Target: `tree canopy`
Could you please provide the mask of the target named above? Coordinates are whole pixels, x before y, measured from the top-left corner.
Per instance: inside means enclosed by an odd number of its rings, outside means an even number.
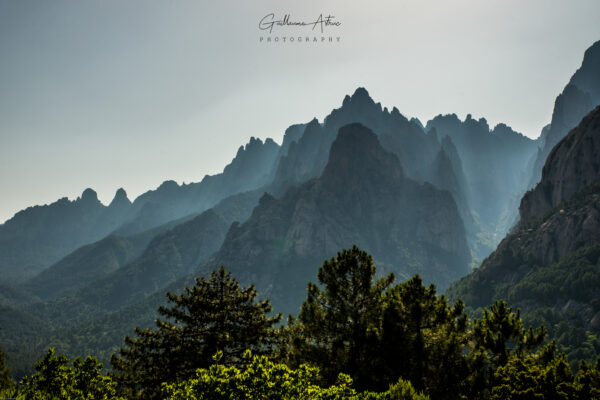
[[[18,399],[150,399],[157,398],[202,400],[281,399],[425,400],[432,399],[517,400],[542,399],[600,399],[600,360],[593,365],[583,362],[575,374],[554,341],[542,347],[546,332],[544,328],[525,328],[519,312],[500,300],[483,310],[480,318],[470,319],[461,300],[451,305],[445,297],[438,295],[434,285],[425,286],[419,275],[395,285],[393,275],[378,278],[372,257],[355,246],[325,261],[317,274],[318,284],[309,282],[306,299],[297,318],[290,317],[288,325],[275,329],[282,316],[272,315],[269,300],[258,301],[254,286],[243,287],[222,267],[211,273],[210,278],[198,278],[180,294],[167,294],[169,305],[160,307],[155,329],[135,329],[135,337],[126,337],[124,347],[112,358],[114,370],[110,376],[102,374],[102,365],[93,357],[71,361],[64,355],[55,355],[52,348],[36,366],[36,372],[22,379],[16,390]],[[15,391],[0,350],[0,394],[15,397]]]
[[[187,287],[181,295],[167,294],[171,307],[160,306],[158,313],[166,319],[156,319],[156,329],[135,329],[135,337],[125,337],[125,346],[111,359],[115,372],[115,376],[119,383],[128,389],[128,395],[146,398],[155,398],[159,396],[161,384],[165,382],[177,382],[194,377],[197,368],[208,368],[212,362],[212,356],[219,351],[223,353],[222,361],[229,365],[242,365],[245,361],[242,354],[249,349],[258,354],[268,354],[272,352],[275,339],[274,325],[281,320],[281,315],[269,316],[271,306],[268,300],[258,301],[254,286],[243,287],[222,267],[210,274],[210,279],[197,278],[193,287]]]

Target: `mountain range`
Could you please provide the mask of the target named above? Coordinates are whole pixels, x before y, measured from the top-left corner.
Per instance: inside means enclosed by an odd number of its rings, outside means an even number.
[[[475,308],[488,306],[497,299],[505,299],[512,305],[521,309],[529,323],[543,323],[566,349],[572,344],[565,340],[577,335],[593,343],[595,354],[600,348],[600,342],[594,339],[600,330],[600,106],[591,112],[552,149],[543,168],[541,181],[522,198],[520,206],[520,221],[517,227],[503,239],[496,250],[471,274],[452,285],[448,292],[449,296],[454,299],[462,298],[469,306]],[[570,358],[582,358],[581,354],[573,353]]]
[[[556,100],[552,121],[537,140],[529,139],[503,123],[491,128],[485,119],[441,114],[425,124],[375,102],[364,88],[359,88],[323,119],[289,126],[280,145],[270,139],[251,138],[219,175],[205,176],[200,182],[180,185],[170,180],[130,201],[122,188],[108,206],[101,204],[93,190],[87,188],[77,200],[61,199],[51,205],[28,207],[0,226],[0,341],[17,373],[23,374],[49,345],[78,356],[92,351],[106,360],[135,325],[149,326],[166,291],[179,292],[197,276],[204,276],[222,264],[244,284],[254,283],[263,297],[271,299],[276,311],[295,314],[322,261],[355,244],[373,255],[380,274],[393,272],[399,281],[418,273],[427,283],[434,283],[452,298],[463,298],[473,310],[487,305],[497,298],[505,298],[522,307],[531,321],[537,318],[555,325],[574,313],[586,339],[600,326],[600,293],[576,287],[582,297],[563,297],[551,304],[533,294],[543,290],[548,299],[565,271],[576,264],[594,283],[598,249],[598,176],[598,108],[578,123],[600,101],[599,41],[585,52],[582,65]],[[542,156],[541,181],[533,188]]]

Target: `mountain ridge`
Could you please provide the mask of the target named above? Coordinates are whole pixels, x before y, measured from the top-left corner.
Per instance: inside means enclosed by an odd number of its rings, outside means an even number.
[[[220,250],[195,272],[201,275],[218,265],[225,265],[243,282],[253,282],[264,295],[269,296],[280,310],[291,311],[296,309],[305,290],[305,282],[313,276],[320,262],[340,249],[356,244],[371,251],[375,258],[405,277],[420,271],[428,281],[435,279],[434,269],[445,277],[436,279],[442,283],[450,281],[449,276],[466,273],[469,255],[461,219],[451,195],[428,184],[421,185],[405,177],[399,161],[396,156],[382,148],[375,134],[361,124],[351,124],[343,127],[332,145],[328,163],[320,177],[290,189],[279,199],[265,193],[247,223],[232,225]],[[453,255],[454,262],[442,262],[443,256]],[[396,247],[413,249],[406,254]],[[465,269],[458,271],[452,269],[460,265]],[[389,213],[391,203],[394,211]],[[417,224],[408,223],[417,219]]]
[[[596,343],[594,338],[600,331],[600,293],[597,289],[600,282],[600,194],[600,169],[597,164],[600,151],[600,106],[591,112],[554,147],[545,164],[541,182],[522,198],[520,211],[522,219],[516,229],[505,237],[494,252],[474,272],[451,285],[447,293],[451,299],[462,298],[470,307],[477,308],[487,306],[497,299],[507,299],[513,306],[521,308],[527,321],[544,324],[565,349],[580,349],[584,340],[590,340],[596,347],[583,355],[574,350],[568,354],[572,362],[593,358],[594,354],[600,354],[600,342]]]

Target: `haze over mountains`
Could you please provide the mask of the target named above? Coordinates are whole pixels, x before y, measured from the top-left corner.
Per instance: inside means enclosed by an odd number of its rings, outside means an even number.
[[[452,298],[461,298],[472,307],[487,307],[496,299],[505,299],[523,311],[529,322],[542,322],[567,350],[573,344],[567,341],[574,336],[582,337],[582,343],[588,338],[594,338],[600,331],[600,162],[600,105],[584,118],[582,122],[554,147],[544,165],[541,182],[521,199],[519,227],[508,235],[478,269],[452,286],[449,293]],[[595,352],[600,351],[599,344],[594,340]],[[576,358],[582,356],[576,353],[569,356]]]
[[[538,140],[531,140],[502,123],[492,129],[484,118],[460,120],[456,115],[440,115],[423,125],[420,121],[404,117],[396,107],[389,110],[373,100],[364,88],[358,88],[321,122],[316,119],[287,128],[282,144],[251,138],[219,175],[205,176],[201,182],[181,185],[169,180],[131,202],[121,188],[109,206],[101,205],[94,191],[87,188],[77,200],[62,199],[50,205],[30,207],[0,226],[0,344],[22,372],[50,343],[62,351],[108,356],[135,325],[149,324],[166,291],[180,291],[194,276],[203,275],[223,264],[244,284],[254,283],[262,295],[270,297],[276,310],[295,314],[322,261],[355,244],[373,255],[381,274],[393,272],[400,281],[417,273],[443,290],[480,263],[520,219],[516,227],[477,271],[450,289],[451,295],[463,297],[475,307],[483,306],[541,265],[554,265],[581,248],[594,252],[598,232],[595,185],[598,178],[597,109],[563,140],[568,131],[589,109],[600,102],[600,41],[587,51],[582,64],[556,102],[552,123]],[[537,173],[536,164],[550,145],[541,183],[523,197]],[[596,305],[589,300],[575,300],[592,308],[583,314],[596,316]],[[21,345],[29,342],[32,353],[24,356]],[[93,336],[91,327],[98,328],[101,338]],[[48,328],[39,332],[29,328],[44,325]]]
[[[528,185],[530,189],[540,180],[543,167],[546,159],[553,147],[593,109],[600,103],[600,80],[598,76],[600,69],[600,41],[598,41],[585,51],[581,67],[573,75],[561,94],[556,98],[551,124],[544,128],[538,140],[540,148],[535,156],[532,175]]]
[[[276,309],[291,313],[295,311],[305,295],[306,283],[315,276],[320,262],[338,251],[356,244],[370,251],[383,271],[393,272],[403,280],[418,272],[428,281],[436,281],[442,288],[458,277],[467,273],[470,259],[463,225],[455,203],[449,193],[426,183],[422,185],[406,177],[397,157],[383,149],[372,131],[360,124],[352,124],[342,127],[332,145],[326,166],[320,177],[289,189],[279,200],[265,193],[247,223],[233,225],[219,251],[202,265],[199,272],[208,271],[215,265],[226,265],[243,282],[254,282],[260,292],[271,299]]]
[[[600,329],[600,205],[600,110],[598,92],[600,85],[600,42],[596,42],[586,53],[582,65],[556,100],[552,123],[538,139],[541,143],[532,173],[532,180],[541,173],[541,181],[521,198],[519,209],[520,219],[514,230],[505,237],[494,252],[471,274],[452,285],[448,292],[451,298],[462,298],[470,307],[478,308],[487,306],[497,299],[505,299],[512,305],[521,309],[527,322],[534,324],[544,324],[572,361],[591,358],[600,353],[600,342],[596,339]],[[537,164],[545,153],[543,168],[538,169]]]
[[[502,125],[492,132],[482,120],[480,126],[470,119],[460,122],[455,116],[439,117],[429,123],[427,134],[416,120],[409,121],[396,109],[389,111],[373,101],[364,89],[360,88],[351,96],[346,96],[341,107],[330,114],[322,124],[315,120],[307,124],[293,126],[287,131],[281,147],[268,138],[265,142],[254,138],[245,146],[240,147],[235,157],[220,175],[207,176],[199,183],[179,185],[172,181],[166,181],[156,189],[143,194],[130,203],[123,190],[119,190],[110,206],[104,207],[91,189],[85,191],[81,198],[72,202],[62,199],[50,205],[33,207],[19,213],[0,227],[0,270],[9,281],[21,280],[38,273],[72,251],[112,233],[122,236],[133,235],[183,217],[206,210],[230,195],[260,188],[276,195],[282,195],[287,188],[318,176],[324,169],[331,145],[340,127],[348,123],[359,122],[374,130],[384,147],[397,154],[407,176],[419,182],[431,182],[452,193],[467,226],[469,242],[478,258],[489,252],[494,244],[493,239],[479,240],[477,234],[484,236],[507,230],[507,224],[496,226],[481,210],[481,197],[492,198],[498,203],[517,194],[521,184],[511,169],[517,169],[524,164],[518,157],[534,147],[534,142]],[[487,160],[515,159],[504,174],[499,166],[472,160],[472,153],[480,150],[475,145],[497,154]],[[498,176],[507,176],[505,190],[499,194],[492,189],[498,182]],[[476,144],[470,143],[468,137],[470,133],[481,136]],[[461,156],[470,168],[473,164],[478,172],[466,172]],[[432,128],[439,128],[440,136]],[[471,197],[478,192],[479,199]],[[30,224],[40,224],[36,229]],[[480,222],[479,215],[484,215]]]

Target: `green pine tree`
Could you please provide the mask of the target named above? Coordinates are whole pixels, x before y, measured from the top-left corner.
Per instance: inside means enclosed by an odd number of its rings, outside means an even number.
[[[161,382],[173,383],[193,378],[198,368],[208,368],[212,363],[212,356],[220,350],[223,355],[221,363],[236,366],[244,364],[243,354],[248,349],[258,355],[271,353],[276,339],[274,325],[280,321],[282,315],[270,316],[271,306],[269,301],[256,301],[257,292],[253,286],[244,288],[222,267],[211,273],[210,279],[197,278],[193,287],[186,287],[182,295],[167,294],[171,307],[159,307],[158,312],[164,319],[157,319],[155,329],[135,329],[136,336],[125,338],[125,345],[111,361],[116,371],[115,377],[125,389],[124,393],[131,397],[159,398]]]
[[[451,399],[458,398],[463,380],[469,375],[469,370],[464,354],[467,341],[467,319],[462,302],[458,301],[451,307],[444,296],[438,297],[434,285],[425,286],[418,275],[411,279],[393,287],[386,292],[384,305],[378,368],[382,383],[394,381],[400,377],[411,382],[417,390],[425,390],[434,399]]]
[[[497,300],[490,308],[490,310],[484,309],[482,318],[474,321],[473,326],[473,337],[477,345],[486,350],[489,354],[493,367],[500,367],[506,364],[511,354],[514,353],[518,355],[529,353],[541,345],[545,339],[546,331],[543,325],[534,331],[531,327],[526,330],[523,326],[519,309],[515,313],[503,300]]]
[[[353,248],[339,252],[336,258],[326,260],[318,272],[318,279],[324,289],[313,283],[309,283],[307,300],[303,303],[297,323],[293,321],[291,328],[293,338],[291,358],[296,365],[307,362],[320,368],[326,384],[334,384],[339,373],[349,374],[356,381],[356,387],[362,390],[370,388],[372,379],[370,366],[375,353],[384,290],[393,282],[393,274],[378,280],[374,279],[376,270],[370,255],[355,246]]]
[[[515,353],[509,357],[508,361],[494,372],[494,385],[491,391],[491,400],[520,400],[537,399],[560,400],[591,399],[595,397],[580,396],[584,393],[578,393],[574,381],[574,377],[564,354],[557,354],[557,348],[555,342],[551,342],[538,353],[522,355]]]

